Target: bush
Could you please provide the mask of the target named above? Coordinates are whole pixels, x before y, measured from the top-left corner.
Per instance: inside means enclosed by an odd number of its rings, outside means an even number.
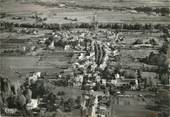
[[[166,85],[170,83],[169,80],[169,74],[168,73],[164,73],[160,75],[160,79],[161,83],[162,84]]]
[[[133,44],[134,45],[139,44],[143,44],[143,41],[141,39],[137,39]]]
[[[73,28],[89,28],[89,29],[93,28],[94,24],[95,23],[82,23],[84,22],[78,23],[66,23],[62,24],[56,23],[51,24],[41,23],[37,24],[37,23],[32,24],[30,23],[24,23],[20,24],[16,23],[11,23],[3,21],[0,22],[1,27],[5,27],[3,28],[13,30],[13,27],[17,27],[34,28],[40,28],[56,30],[65,30]],[[103,28],[118,29],[122,29],[135,30],[139,30],[144,29],[149,30],[153,28],[158,29],[162,29],[160,28],[166,27],[162,24],[140,24],[138,23],[134,24],[118,23],[103,23],[99,22],[101,23],[97,23],[99,28]],[[165,8],[161,8],[163,9],[157,9],[160,11],[164,13],[163,16],[166,12],[167,15],[169,13],[169,9]],[[145,9],[146,11],[150,11],[151,9],[146,7]],[[168,25],[167,27],[169,30],[170,26],[170,25]]]
[[[64,91],[60,91],[56,94],[61,96],[65,95],[65,92]]]
[[[159,52],[166,54],[167,54],[168,48],[168,43],[166,42],[164,42],[162,46],[159,50]]]

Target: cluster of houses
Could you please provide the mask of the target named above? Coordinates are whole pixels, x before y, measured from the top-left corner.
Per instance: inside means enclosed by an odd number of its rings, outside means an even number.
[[[87,92],[83,94],[83,97],[81,102],[82,110],[82,116],[98,117],[110,117],[111,112],[110,111],[110,100],[109,96],[105,95],[101,92],[98,92],[92,93]]]
[[[70,52],[79,51],[79,54],[76,61],[73,64],[72,69],[71,67],[73,74],[74,77],[70,80],[72,81],[74,86],[83,87],[92,87],[90,88],[96,87],[96,84],[100,83],[103,85],[107,85],[105,84],[109,83],[117,87],[118,86],[137,84],[134,86],[130,88],[134,90],[137,89],[138,85],[138,80],[135,76],[135,78],[130,78],[122,77],[120,73],[115,74],[114,78],[112,78],[108,81],[105,77],[101,76],[102,73],[106,68],[109,63],[110,57],[115,58],[119,56],[120,54],[118,47],[117,49],[118,43],[118,42],[122,41],[126,38],[119,33],[115,31],[109,30],[97,30],[93,31],[87,30],[81,29],[83,30],[71,30],[52,32],[54,33],[49,34],[47,38],[40,40],[40,41],[44,43],[48,49],[50,49],[54,50],[55,48],[62,47],[65,52],[72,51]],[[131,71],[134,72],[136,71]]]
[[[49,34],[48,33],[45,37],[40,39],[39,42],[43,44],[45,43],[48,48],[51,49],[55,49],[57,47],[63,47],[64,50],[75,50],[79,51],[88,50],[90,43],[94,40],[98,40],[98,39],[102,42],[100,43],[105,42],[107,46],[108,45],[111,46],[113,45],[120,41],[124,40],[125,37],[116,32],[112,31],[100,30],[96,32],[88,30],[81,29],[83,30],[66,30],[53,32]],[[110,43],[111,41],[111,45]]]
[[[47,49],[54,50],[59,47],[63,47],[63,52],[67,52],[72,51],[70,52],[78,51],[77,59],[73,62],[71,68],[65,69],[64,71],[68,71],[71,69],[71,73],[72,77],[68,78],[68,82],[72,84],[72,86],[88,92],[82,96],[83,101],[81,101],[82,110],[91,109],[88,112],[88,116],[96,117],[98,116],[104,116],[108,114],[107,112],[108,106],[107,102],[109,101],[108,97],[109,97],[111,93],[112,87],[119,89],[123,87],[127,90],[138,90],[140,83],[139,85],[138,71],[124,69],[120,69],[116,71],[113,69],[111,69],[112,75],[110,78],[107,78],[103,75],[108,66],[112,63],[109,61],[111,61],[116,63],[115,58],[118,58],[120,56],[120,52],[117,47],[120,41],[126,39],[118,33],[113,31],[105,30],[92,31],[86,30],[71,30],[66,31],[60,31],[51,33],[47,37],[43,38],[38,41],[39,44],[44,44]],[[24,85],[29,92],[30,92],[30,86],[36,82],[42,76],[41,72],[36,72],[31,75],[27,79]],[[39,100],[31,97],[32,93],[28,93],[29,101],[26,105],[27,109],[30,110],[37,108],[39,104]],[[145,44],[143,42],[142,43],[138,42],[134,43],[135,48],[136,46]],[[64,74],[58,74],[58,78],[62,79]],[[155,41],[151,39],[152,45],[157,45]],[[103,104],[99,97],[105,100]],[[101,113],[102,111],[103,109],[103,113]],[[8,111],[10,110],[5,110]]]

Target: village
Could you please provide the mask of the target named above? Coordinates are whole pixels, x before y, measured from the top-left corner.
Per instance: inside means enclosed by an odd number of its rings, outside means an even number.
[[[169,62],[169,44],[170,38],[169,29],[169,25],[159,24],[143,24],[137,23],[133,24],[123,23],[103,23],[99,22],[98,15],[94,12],[89,23],[76,23],[80,18],[72,17],[63,17],[63,20],[68,20],[73,23],[59,24],[48,24],[48,17],[40,17],[37,13],[28,18],[35,21],[34,23],[27,23],[23,17],[17,17],[5,16],[0,19],[0,56],[1,66],[0,75],[1,87],[0,106],[1,110],[0,116],[5,117],[17,116],[27,117],[135,117],[139,116],[144,117],[170,117],[170,91]],[[65,5],[60,5],[59,8],[65,8]]]

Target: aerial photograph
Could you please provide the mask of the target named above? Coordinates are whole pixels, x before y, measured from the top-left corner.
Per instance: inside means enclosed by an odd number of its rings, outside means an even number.
[[[170,0],[0,0],[0,117],[170,117]]]

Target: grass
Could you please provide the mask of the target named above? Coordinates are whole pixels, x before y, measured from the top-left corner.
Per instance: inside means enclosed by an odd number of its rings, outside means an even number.
[[[100,10],[87,9],[73,8],[62,8],[54,7],[42,6],[37,4],[29,3],[25,4],[15,3],[11,3],[13,4],[6,2],[8,3],[3,3],[3,5],[1,5],[1,12],[6,12],[12,15],[3,19],[0,19],[0,21],[6,21],[20,23],[24,22],[25,23],[35,23],[35,20],[27,17],[30,16],[35,15],[35,13],[39,14],[41,16],[45,16],[49,19],[44,23],[65,23],[74,22],[75,21],[65,20],[64,21],[64,17],[67,17],[76,18],[79,20],[76,22],[91,22],[94,14],[96,11],[97,17],[97,21],[107,23],[105,22],[116,23],[133,23],[131,24],[138,23],[152,23],[169,24],[169,17],[161,16],[152,16],[142,13],[133,14],[126,10],[127,11],[112,10],[114,11]],[[148,5],[151,3],[143,0],[139,1],[130,1],[122,0],[125,2],[121,2],[114,0],[105,1],[103,0],[97,0],[91,1],[93,0],[86,0],[88,1],[81,0],[79,1],[75,0],[76,4],[87,5],[106,5],[120,7],[130,4],[130,5],[139,6],[143,4]],[[12,20],[12,16],[22,16],[26,18],[25,20]],[[161,4],[170,6],[170,2],[165,2],[155,1],[155,5],[159,3],[159,7]],[[58,0],[58,1],[63,3],[65,1]],[[43,2],[47,2],[46,0],[42,1]],[[153,1],[152,6],[154,3]]]
[[[159,7],[158,6],[166,7],[164,6],[170,6],[170,2],[166,0],[142,0],[138,1],[134,0],[72,0],[71,2],[67,0],[55,0],[57,1],[49,0],[35,0],[38,2],[50,4],[59,3],[57,2],[62,3],[72,3],[72,4],[74,3],[78,5],[87,6],[99,6],[116,7],[114,6],[119,7],[129,7],[142,6],[146,5],[145,6]]]
[[[39,71],[43,72],[52,73],[60,72],[61,69],[56,67],[59,66],[59,67],[65,65],[67,66],[68,65],[67,63],[69,59],[69,58],[66,57],[61,55],[55,55],[57,56],[47,57],[43,59],[43,60],[39,62],[39,57],[28,56],[18,57],[20,56],[14,57],[16,56],[9,57],[3,56],[5,57],[0,57],[0,65],[5,64],[5,65],[10,67],[16,71],[20,72],[21,74],[25,74],[29,72],[35,71]]]
[[[149,111],[143,108],[140,108],[140,106],[123,106],[115,105],[116,109],[115,108],[115,113],[117,117],[156,117],[156,112]]]
[[[151,52],[157,53],[157,50],[151,49],[141,49],[133,50],[129,50],[125,49],[127,50],[121,50],[121,54],[123,57],[126,56],[130,56],[136,58],[145,58],[147,55],[148,57]]]
[[[43,6],[35,4],[30,3],[26,4],[22,4],[14,2],[12,3],[5,2],[0,5],[0,10],[3,12],[8,12],[11,16],[5,18],[0,20],[0,21],[4,21],[20,23],[35,23],[35,20],[28,17],[37,13],[41,16],[45,15],[49,19],[47,19],[46,23],[66,23],[71,22],[63,19],[66,17],[77,18],[79,22],[91,22],[95,11],[97,15],[97,21],[101,22],[114,23],[127,23],[131,24],[138,23],[151,23],[156,24],[158,23],[169,24],[169,17],[155,16],[150,16],[143,13],[133,14],[128,11],[121,11],[115,10],[111,11],[105,10],[83,9],[77,8],[63,8]],[[39,61],[39,57],[27,56],[14,56],[10,57],[8,56],[0,57],[0,66],[6,66],[10,67],[14,71],[18,71],[23,75],[29,72],[36,71],[46,72],[50,74],[62,71],[58,66],[68,65],[69,58],[64,55],[55,53],[55,55],[51,56],[53,53],[50,53],[50,56],[46,56],[44,57],[42,61]],[[170,7],[170,1],[154,0],[142,0],[138,1],[134,0],[81,0],[75,0],[75,4],[82,6],[95,6],[118,7],[130,7],[143,6],[145,5],[155,7]],[[114,109],[113,110],[117,117],[154,117],[154,112],[149,111],[144,108],[144,106],[134,105],[127,106],[123,105],[113,105]],[[122,62],[123,65],[133,67],[137,67],[142,68],[142,64],[138,62],[131,61],[127,61],[128,55],[138,58],[145,57],[152,51],[156,51],[151,49],[149,50],[140,49],[138,50],[121,50],[121,55],[122,53],[125,63]],[[139,38],[141,39],[151,37],[155,37],[161,42],[159,39],[160,34],[144,34],[140,33],[131,33],[126,35],[127,39],[123,43],[129,44],[133,43],[134,39]],[[52,91],[56,93],[59,91],[65,91],[68,97],[73,97],[80,96],[82,92],[78,89],[75,88],[57,87]],[[19,35],[12,33],[0,33],[1,39],[5,38],[6,39],[10,38],[7,36],[23,39],[28,38],[32,38],[32,35]],[[25,17],[25,20],[12,20],[12,16],[20,16]],[[145,77],[155,76],[155,73],[145,72]],[[70,2],[67,0],[56,0],[56,2]],[[11,47],[9,44],[5,45],[6,48]],[[40,0],[43,2],[47,2],[47,0]],[[16,48],[16,45],[14,43],[13,48]],[[48,2],[52,2],[52,0],[48,0]]]

